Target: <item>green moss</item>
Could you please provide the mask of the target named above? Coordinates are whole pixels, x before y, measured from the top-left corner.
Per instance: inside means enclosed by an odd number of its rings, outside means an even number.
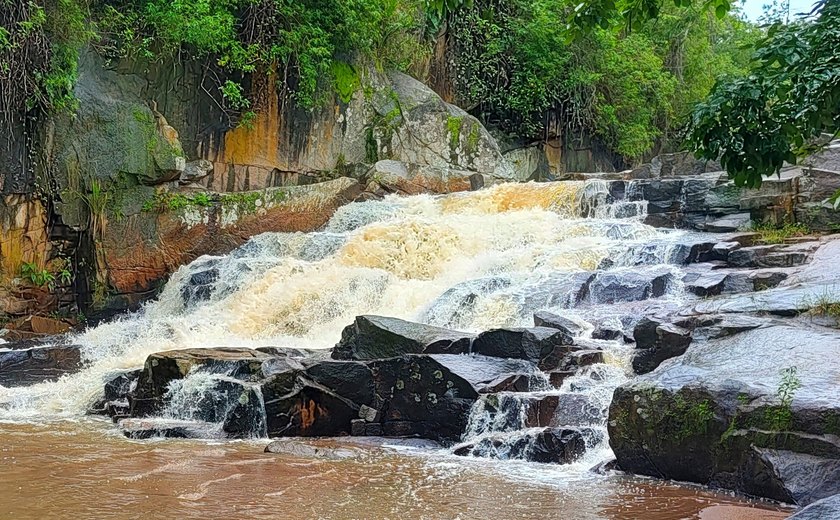
[[[714,418],[714,413],[710,401],[706,400],[695,403],[688,402],[681,394],[677,393],[674,396],[665,414],[675,438],[678,442],[698,434],[703,434],[707,432],[710,423]]]
[[[161,212],[166,211],[181,212],[190,209],[201,209],[208,208],[213,205],[215,201],[211,197],[211,195],[205,192],[200,192],[189,195],[180,193],[158,193],[153,198],[145,200],[141,207],[141,211],[146,212],[150,212],[157,211]]]
[[[361,84],[359,76],[351,65],[342,61],[334,61],[331,68],[334,82],[333,83],[335,91],[341,101],[348,104],[351,101],[353,94],[357,91]]]
[[[470,131],[467,137],[466,149],[467,153],[471,154],[477,151],[480,138],[480,129],[478,124],[474,122],[471,126]]]
[[[132,110],[132,115],[135,120],[140,123],[149,124],[154,124],[154,120],[152,116],[147,112],[138,107],[134,107]]]
[[[221,201],[222,207],[229,210],[234,209],[240,213],[254,213],[258,207],[257,202],[262,198],[262,194],[259,192],[242,192],[240,193],[231,193],[222,195],[219,200]]]
[[[463,117],[449,116],[446,123],[447,130],[450,140],[450,148],[454,151],[458,146],[460,141],[461,129],[463,122]]]
[[[379,160],[378,155],[378,145],[374,133],[373,127],[366,128],[365,137],[365,158],[366,162],[373,164]]]

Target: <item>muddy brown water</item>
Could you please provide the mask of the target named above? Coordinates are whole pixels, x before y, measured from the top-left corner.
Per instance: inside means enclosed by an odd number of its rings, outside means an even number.
[[[74,519],[173,518],[335,519],[340,520],[478,519],[739,520],[775,520],[787,517],[791,510],[693,486],[618,476],[567,475],[560,466],[460,458],[438,451],[357,445],[347,440],[289,441],[320,448],[342,447],[336,456],[310,456],[305,449],[282,454],[263,453],[267,441],[223,442],[188,440],[131,441],[124,438],[107,422],[87,420],[41,424],[0,423],[0,518],[70,518]]]

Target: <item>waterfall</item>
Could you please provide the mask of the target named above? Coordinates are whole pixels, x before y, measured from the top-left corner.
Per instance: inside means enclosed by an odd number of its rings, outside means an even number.
[[[86,330],[70,339],[80,346],[85,366],[82,372],[30,387],[0,388],[0,421],[79,417],[101,396],[103,385],[114,372],[141,367],[149,354],[172,349],[275,346],[326,349],[335,345],[343,328],[360,314],[379,314],[475,332],[498,326],[533,326],[533,312],[550,308],[589,322],[594,316],[609,315],[608,308],[588,309],[586,317],[575,311],[576,299],[564,287],[583,274],[603,268],[607,273],[652,268],[668,271],[670,248],[677,233],[658,230],[642,223],[639,213],[620,219],[603,183],[562,182],[497,185],[480,191],[439,196],[386,197],[382,200],[353,203],[339,209],[322,231],[310,233],[268,233],[256,236],[226,256],[204,256],[174,272],[159,297],[135,313]],[[603,343],[609,353],[606,363],[582,369],[554,389],[545,379],[535,396],[554,395],[563,399],[585,399],[600,415],[588,425],[594,433],[587,441],[594,454],[606,448],[604,419],[611,392],[626,376],[626,347],[618,341]],[[498,395],[493,407],[484,398],[476,404],[467,440],[526,430],[522,401],[535,395]],[[196,416],[191,406],[228,406],[224,403],[201,403],[196,395],[227,382],[225,373],[195,372],[171,388],[166,420],[190,420]],[[552,424],[568,424],[568,418],[558,417]]]

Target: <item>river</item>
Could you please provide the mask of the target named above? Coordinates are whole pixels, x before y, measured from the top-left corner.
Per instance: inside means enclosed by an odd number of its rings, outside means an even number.
[[[670,281],[662,305],[685,299],[674,257],[676,240],[682,233],[655,229],[640,222],[643,205],[598,206],[605,193],[598,183],[551,183],[498,186],[477,192],[439,197],[419,196],[351,204],[340,209],[323,231],[307,234],[270,233],[256,237],[228,256],[201,258],[174,274],[158,299],[138,313],[89,329],[72,339],[81,346],[86,368],[77,374],[30,387],[0,388],[0,516],[7,518],[102,518],[459,519],[513,518],[766,520],[786,517],[787,512],[772,505],[685,485],[594,473],[589,468],[610,458],[605,415],[613,389],[632,376],[628,366],[629,347],[619,340],[592,340],[605,353],[604,362],[584,369],[554,388],[547,384],[540,392],[583,398],[595,416],[586,419],[591,435],[584,459],[566,466],[511,460],[501,448],[459,458],[446,449],[375,446],[360,439],[292,441],[306,447],[341,448],[337,457],[314,456],[309,452],[262,453],[268,440],[231,441],[219,438],[136,441],[125,439],[115,424],[86,414],[114,373],[140,367],[150,353],[174,349],[221,346],[330,348],[357,314],[380,314],[470,331],[503,326],[531,326],[533,312],[550,308],[585,324],[610,318],[613,286],[602,280],[584,308],[578,308],[579,298],[564,288],[581,273],[602,269],[615,279],[649,273]],[[464,441],[501,438],[515,442],[528,432],[516,421],[518,396],[499,400],[512,408],[492,416],[477,402]],[[189,402],[212,385],[189,384],[190,376],[173,389],[172,402],[182,403],[163,412],[163,420],[195,420]],[[564,425],[583,419],[569,415]],[[216,376],[200,373],[202,383]]]

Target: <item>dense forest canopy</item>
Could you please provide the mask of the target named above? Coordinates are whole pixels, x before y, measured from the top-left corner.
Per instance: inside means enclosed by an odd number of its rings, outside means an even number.
[[[724,163],[740,182],[750,180],[750,158],[737,159],[739,152],[725,142],[748,142],[767,163],[757,166],[758,179],[792,156],[788,141],[799,147],[816,133],[836,129],[836,31],[836,0],[826,2],[825,16],[767,30],[741,19],[727,1],[690,0],[634,2],[551,0],[0,0],[4,7],[0,28],[0,76],[3,80],[2,110],[6,119],[29,109],[73,109],[72,91],[79,48],[88,43],[110,59],[203,59],[218,72],[218,97],[241,125],[254,118],[253,77],[268,77],[301,108],[316,108],[334,90],[343,98],[362,86],[364,72],[370,68],[408,70],[421,76],[437,38],[447,38],[452,79],[459,103],[484,121],[520,139],[544,138],[549,113],[567,130],[588,132],[629,163],[681,146],[693,107],[713,94],[698,110],[691,125],[691,143],[708,159],[723,153]],[[808,104],[820,115],[834,109],[834,118],[799,114],[794,103],[773,103],[777,98],[807,95],[812,81],[834,84],[834,93]],[[740,118],[742,109],[753,115],[751,104],[764,104],[768,112],[740,127],[724,117]],[[746,137],[766,118],[778,124]],[[801,131],[790,118],[808,119],[808,128]],[[804,69],[813,70],[809,80],[796,83]],[[825,64],[814,56],[833,55]],[[716,84],[718,77],[740,78]],[[769,85],[786,85],[787,93]]]

